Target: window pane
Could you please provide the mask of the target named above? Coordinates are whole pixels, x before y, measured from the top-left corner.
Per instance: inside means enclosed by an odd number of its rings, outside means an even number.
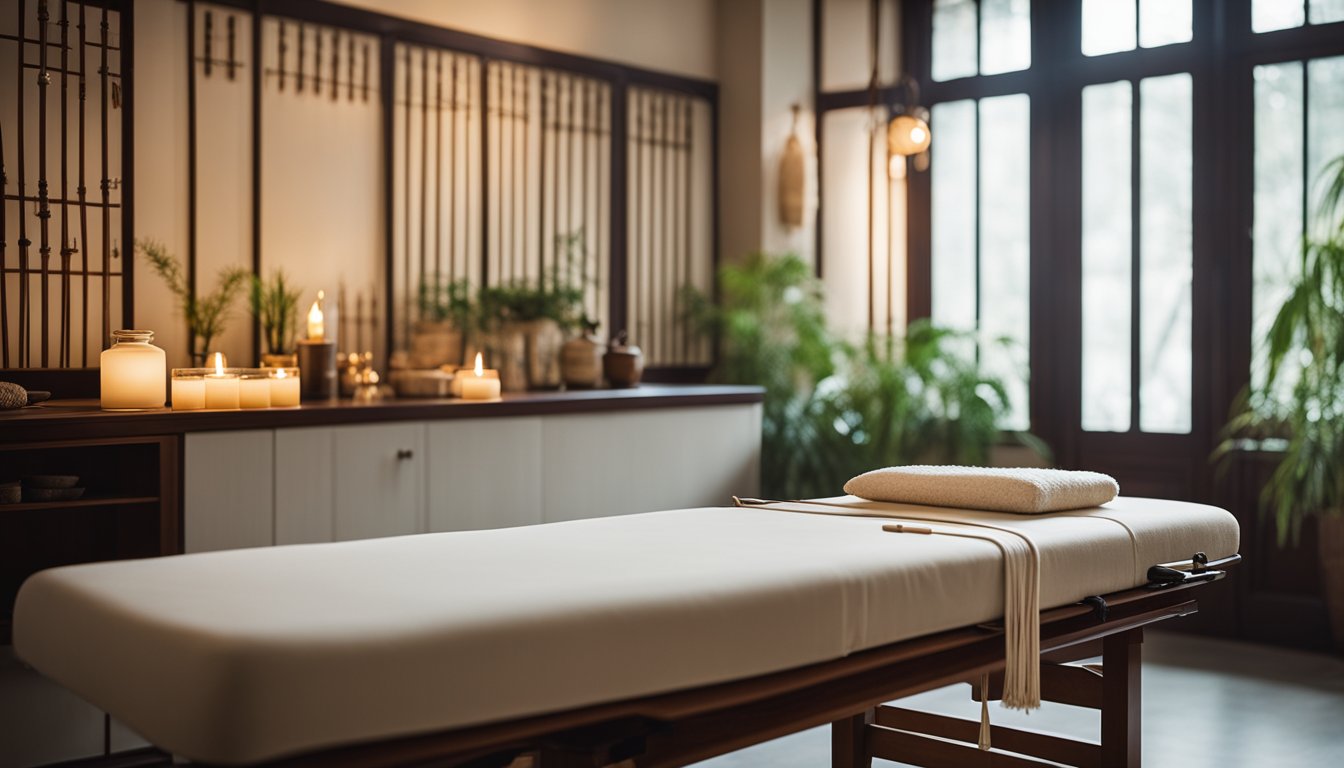
[[[1191,330],[1192,248],[1192,77],[1186,73],[1143,79],[1140,84],[1140,291],[1140,427],[1144,432],[1189,433],[1191,426],[1192,362]]]
[[[1265,358],[1267,337],[1277,309],[1288,296],[1290,284],[1297,274],[1301,234],[1303,230],[1302,187],[1304,177],[1302,135],[1303,107],[1302,65],[1299,61],[1254,67],[1254,204],[1253,219],[1252,382],[1257,387],[1263,386],[1267,370]]]
[[[1192,21],[1191,0],[1140,0],[1139,21],[1139,37],[1141,46],[1147,48],[1186,42],[1192,40]]]
[[[981,0],[981,52],[980,73],[988,75],[1027,69],[1031,64],[1030,29],[1030,0]]]
[[[1330,23],[1344,20],[1344,0],[1310,0],[1310,21],[1314,24]]]
[[[1309,219],[1313,236],[1321,237],[1325,234],[1314,215],[1325,186],[1322,171],[1327,164],[1344,153],[1344,132],[1340,128],[1344,123],[1344,56],[1308,61],[1308,125],[1307,180],[1309,184]]]
[[[937,324],[969,331],[976,327],[975,286],[969,281],[976,273],[975,233],[976,229],[976,104],[972,99],[938,104],[933,107],[930,127],[937,139],[931,144],[931,219],[932,319]]]
[[[1007,387],[1011,411],[1000,426],[1009,429],[1026,429],[1029,425],[1028,394],[1029,289],[1029,218],[1030,102],[1025,93],[984,99],[980,103],[980,220],[979,308],[982,364],[987,372],[1001,377]],[[963,279],[961,291],[969,292]]]
[[[974,0],[935,0],[932,23],[932,51],[931,74],[936,82],[977,75],[977,53],[976,4]]]
[[[1254,32],[1263,32],[1302,26],[1305,20],[1304,0],[1252,0],[1252,28]]]
[[[1131,119],[1132,99],[1130,83],[1124,81],[1085,87],[1082,93],[1083,118],[1082,237],[1082,428],[1093,431],[1127,431],[1130,427],[1131,385]]]
[[[1135,0],[1083,0],[1082,11],[1081,50],[1084,55],[1093,56],[1135,49],[1136,16]]]

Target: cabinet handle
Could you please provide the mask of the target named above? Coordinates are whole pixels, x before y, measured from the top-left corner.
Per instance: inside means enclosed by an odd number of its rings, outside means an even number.
[[[399,460],[408,460],[412,459],[414,454],[413,450],[407,449],[399,449],[396,454],[396,458]]]

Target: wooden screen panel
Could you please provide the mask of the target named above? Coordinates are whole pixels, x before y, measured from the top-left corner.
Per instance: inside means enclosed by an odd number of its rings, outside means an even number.
[[[97,363],[99,352],[109,344],[110,332],[127,324],[130,312],[124,301],[124,253],[127,236],[122,210],[130,170],[123,168],[123,34],[119,4],[87,5],[83,3],[25,0],[6,4],[0,14],[0,143],[3,206],[0,218],[0,368],[78,368]]]
[[[393,108],[393,211],[387,225],[392,230],[393,340],[398,349],[408,345],[412,324],[421,317],[419,298],[423,286],[463,280],[478,287],[483,279],[483,262],[480,255],[485,235],[481,211],[499,204],[482,196],[482,175],[486,166],[483,149],[482,114],[485,64],[477,57],[444,50],[399,44],[395,46]]]
[[[708,341],[694,334],[683,316],[683,292],[689,287],[708,294],[713,285],[712,203],[710,169],[709,107],[706,102],[676,93],[650,88],[631,88],[628,103],[628,232],[629,236],[627,299],[630,341],[641,346],[650,367],[699,367],[711,363],[712,351]]]

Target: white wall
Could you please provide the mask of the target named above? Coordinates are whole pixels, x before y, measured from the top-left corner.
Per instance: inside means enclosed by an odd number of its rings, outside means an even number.
[[[811,69],[811,5],[809,0],[735,0],[719,4],[718,36],[720,51],[720,255],[726,260],[738,259],[754,251],[795,252],[811,262],[815,257],[815,205],[808,205],[803,228],[787,228],[779,222],[778,185],[780,159],[792,127],[792,104],[803,107],[798,131],[808,158],[808,200],[815,200],[816,188]]]
[[[697,78],[715,79],[720,73],[715,42],[716,4],[715,0],[345,0],[343,4],[490,37]],[[731,0],[721,5],[735,5],[739,0]]]

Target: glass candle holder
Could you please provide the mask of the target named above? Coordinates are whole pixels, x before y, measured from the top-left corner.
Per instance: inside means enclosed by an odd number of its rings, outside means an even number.
[[[104,410],[142,410],[163,408],[165,403],[167,384],[166,356],[163,350],[151,344],[154,332],[145,330],[118,330],[112,332],[113,346],[100,354],[100,404]]]
[[[172,370],[171,393],[171,406],[174,411],[193,410],[203,409],[205,405],[205,374],[213,372],[213,369],[190,368],[183,369],[176,368]]]
[[[270,370],[270,407],[296,407],[300,406],[301,390],[301,383],[300,372],[297,367],[281,367]]]
[[[239,406],[244,409],[270,408],[271,404],[271,380],[268,373],[241,373],[239,380]]]

